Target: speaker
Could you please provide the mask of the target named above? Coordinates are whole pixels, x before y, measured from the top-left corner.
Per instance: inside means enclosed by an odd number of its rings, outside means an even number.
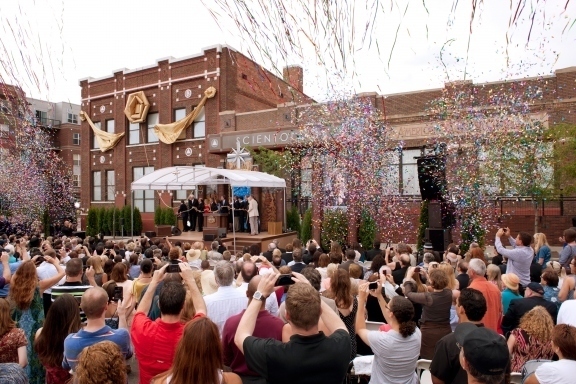
[[[182,231],[178,228],[179,227],[173,226],[171,228],[171,234],[174,236],[178,236],[182,234]]]
[[[434,201],[429,203],[428,208],[428,228],[443,228],[442,221],[442,206],[440,202]]]
[[[218,228],[218,230],[217,234],[219,238],[226,238],[227,236],[227,229],[225,228]]]
[[[215,234],[203,234],[203,241],[213,241],[218,237]]]
[[[425,231],[425,237],[431,244],[432,242],[433,250],[442,253],[447,249],[449,244],[452,242],[451,233],[450,229],[441,229],[427,228]]]
[[[446,184],[445,167],[446,159],[442,156],[425,156],[417,159],[417,167],[420,192],[423,200],[443,200],[443,196],[447,188]]]
[[[145,234],[146,237],[152,239],[150,238],[156,237],[156,232],[154,231],[146,231]]]

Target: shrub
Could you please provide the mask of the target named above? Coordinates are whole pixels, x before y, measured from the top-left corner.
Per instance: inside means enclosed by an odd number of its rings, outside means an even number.
[[[336,241],[341,245],[345,245],[347,242],[348,224],[345,210],[341,209],[327,209],[324,213],[324,218],[322,222],[321,237],[321,247],[325,250],[330,250],[332,241]]]
[[[425,231],[428,226],[429,215],[428,211],[429,201],[424,199],[421,203],[419,221],[419,225],[417,235],[417,248],[418,252],[423,252],[423,248],[425,239]]]
[[[88,211],[87,217],[86,234],[88,236],[96,236],[98,233],[98,208],[90,207]]]
[[[300,238],[303,243],[305,243],[312,238],[312,209],[308,208],[305,213],[304,216],[302,223],[300,235]]]
[[[300,234],[301,228],[300,217],[297,206],[292,204],[292,208],[287,212],[287,229],[291,231],[295,231],[299,234]]]
[[[377,228],[375,220],[371,216],[367,210],[363,210],[361,214],[360,223],[358,233],[358,237],[359,241],[365,249],[369,249],[375,240]]]

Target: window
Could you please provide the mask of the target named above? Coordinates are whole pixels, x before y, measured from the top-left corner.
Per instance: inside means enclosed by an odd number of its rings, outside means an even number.
[[[109,201],[113,201],[115,197],[115,174],[113,170],[107,170],[106,173],[106,200]]]
[[[75,145],[80,145],[81,141],[80,140],[80,133],[73,133],[72,144]]]
[[[159,122],[159,114],[157,113],[150,113],[147,118],[148,132],[148,141],[149,143],[154,142],[158,142],[158,138],[155,133],[154,130],[154,126],[158,124]]]
[[[129,144],[139,144],[140,142],[140,124],[138,123],[130,123],[129,126]]]
[[[309,157],[305,157],[302,159],[301,172],[301,197],[312,197],[312,174],[313,170],[312,168],[312,164]]]
[[[186,108],[180,108],[174,110],[174,122],[183,119],[186,115]],[[178,140],[182,140],[186,139],[186,129],[183,129],[178,139]]]
[[[101,201],[102,199],[101,175],[101,171],[94,171],[93,174],[93,201]]]
[[[106,120],[106,131],[109,133],[114,133],[115,125],[115,123],[113,119],[111,120]]]
[[[79,154],[73,154],[73,186],[76,187],[80,187],[81,163],[81,155]]]
[[[404,195],[419,195],[420,193],[417,168],[417,160],[413,157],[418,157],[422,155],[421,149],[406,149],[402,151],[402,169],[401,174],[402,186],[401,193]]]
[[[69,123],[77,124],[78,122],[78,116],[77,114],[69,113],[68,112],[67,121]]]
[[[384,163],[388,165],[382,170],[382,174],[385,175],[383,182],[383,195],[398,195],[400,192],[400,174],[399,165],[400,155],[398,151],[391,151],[383,155],[387,157],[387,161]]]
[[[183,200],[187,200],[188,197],[192,191],[186,190],[178,190],[176,191],[175,192],[176,200],[179,201]]]
[[[47,112],[36,110],[36,124],[46,125],[47,123],[48,118],[47,117]]]
[[[135,190],[134,193],[134,206],[138,208],[142,212],[154,212],[154,190]],[[151,173],[154,171],[154,167],[133,167],[133,181],[135,181],[146,175]]]
[[[100,148],[97,139],[96,141],[96,137],[93,132],[92,136],[93,140],[93,149],[98,149]],[[97,127],[95,128],[101,129],[101,122],[94,122],[94,125]]]
[[[194,138],[198,138],[205,137],[206,130],[205,129],[205,118],[204,107],[199,115],[198,115],[193,124],[194,128],[193,135]]]

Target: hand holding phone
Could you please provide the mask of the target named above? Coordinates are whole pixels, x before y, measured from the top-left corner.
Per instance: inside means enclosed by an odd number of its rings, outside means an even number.
[[[179,273],[181,271],[179,265],[177,264],[169,264],[166,270],[166,273]]]
[[[370,282],[368,286],[369,290],[376,290],[378,287],[378,283],[376,282]]]
[[[291,285],[295,284],[295,282],[292,278],[292,275],[290,274],[282,274],[280,275],[279,275],[275,283],[275,286],[282,286]]]

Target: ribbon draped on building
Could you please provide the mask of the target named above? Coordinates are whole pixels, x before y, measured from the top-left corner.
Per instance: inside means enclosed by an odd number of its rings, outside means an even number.
[[[178,138],[183,130],[191,124],[201,112],[208,98],[214,97],[216,93],[216,89],[214,87],[210,87],[204,92],[204,96],[196,107],[188,114],[183,118],[175,122],[168,124],[158,124],[154,126],[154,132],[163,143],[170,144],[174,143]]]
[[[124,132],[118,133],[116,134],[107,132],[100,129],[93,123],[88,114],[81,110],[79,114],[82,121],[87,121],[94,133],[96,139],[99,145],[101,152],[105,152],[113,148],[117,145],[119,141],[125,134]]]

